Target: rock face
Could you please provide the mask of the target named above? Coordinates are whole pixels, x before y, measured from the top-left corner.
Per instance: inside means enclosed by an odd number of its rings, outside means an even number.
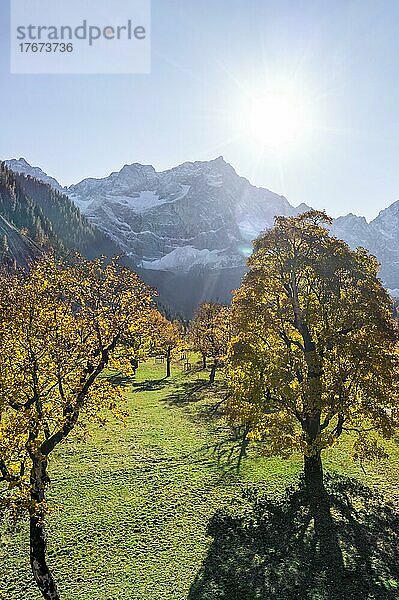
[[[252,249],[251,242],[261,231],[272,226],[275,215],[291,215],[309,209],[305,204],[297,208],[292,207],[286,199],[266,189],[253,186],[245,179],[237,175],[232,166],[220,157],[211,161],[186,163],[164,172],[156,172],[153,166],[136,163],[124,166],[121,170],[101,179],[89,178],[67,188],[61,188],[60,184],[37,167],[33,167],[23,158],[6,161],[10,169],[51,184],[55,189],[60,190],[75,202],[92,223],[104,232],[143,270],[183,272],[219,269],[244,268],[246,258]]]
[[[86,179],[68,188],[61,188],[60,184],[37,167],[32,167],[24,159],[5,161],[11,169],[34,177],[51,185],[69,196],[94,225],[112,239],[116,247],[126,254],[144,279],[159,289],[162,302],[175,305],[176,310],[187,313],[200,301],[210,298],[225,301],[229,299],[229,290],[239,286],[245,267],[245,261],[252,249],[251,241],[262,231],[272,226],[275,215],[294,215],[310,209],[307,205],[291,206],[286,198],[263,188],[257,188],[236,173],[232,167],[220,157],[210,161],[188,162],[166,171],[158,172],[150,165],[130,164],[102,179]],[[350,214],[337,218],[332,225],[332,234],[343,239],[352,247],[364,246],[381,261],[381,278],[390,289],[399,289],[399,200],[383,211],[369,224],[365,218]]]
[[[334,221],[331,231],[335,236],[345,240],[353,248],[360,246],[364,247],[377,257],[381,265],[380,276],[386,286],[392,289],[399,288],[399,200],[387,208],[381,211],[377,217],[369,223],[362,217],[358,217],[351,214],[339,218]]]
[[[304,205],[296,209],[283,197],[263,188],[254,187],[245,179],[239,176],[231,166],[221,157],[211,161],[187,163],[163,172],[156,172],[152,166],[139,164],[125,165],[121,170],[103,179],[87,179],[69,188],[67,193],[95,225],[109,235],[133,261],[142,278],[159,290],[160,301],[171,306],[178,312],[188,316],[200,302],[211,299],[225,302],[231,300],[231,291],[239,286],[245,269],[245,262],[252,249],[252,240],[263,230],[272,226],[276,215],[292,215],[309,209]]]
[[[253,187],[246,179],[238,176],[232,167],[220,157],[212,161],[185,163],[170,170],[158,173],[153,167],[139,164],[125,165],[120,171],[102,179],[87,179],[68,189],[68,194],[95,225],[110,235],[141,268],[156,271],[188,272],[193,269],[224,269],[244,266],[246,256],[251,252],[251,241],[263,230],[271,226],[276,215],[289,215],[297,212],[285,198],[266,189]]]

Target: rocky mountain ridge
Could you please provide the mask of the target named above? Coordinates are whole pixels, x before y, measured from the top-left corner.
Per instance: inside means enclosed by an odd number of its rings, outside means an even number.
[[[257,188],[238,175],[222,157],[209,161],[188,162],[166,171],[158,172],[150,165],[133,164],[124,166],[121,170],[101,179],[88,178],[64,190],[93,224],[110,236],[137,265],[145,270],[188,271],[194,268],[218,269],[244,267],[246,258],[251,251],[251,241],[263,230],[272,226],[275,215],[290,215],[308,209],[305,205],[298,208],[292,207],[285,197],[276,194],[264,188]],[[27,162],[23,159],[6,162],[14,170],[22,169],[27,173]],[[49,176],[33,166],[31,176],[47,181]]]
[[[240,177],[222,157],[207,161],[187,162],[166,171],[157,172],[153,166],[133,163],[101,179],[89,178],[67,188],[62,188],[59,183],[37,167],[33,167],[24,159],[5,161],[10,169],[43,181],[69,197],[80,209],[90,223],[111,239],[115,247],[126,254],[144,279],[159,289],[164,302],[182,304],[182,310],[208,298],[227,300],[229,291],[238,285],[245,269],[245,261],[252,249],[251,241],[263,230],[272,227],[275,215],[294,215],[309,209],[306,205],[292,206],[285,197],[252,185],[247,179]],[[346,241],[351,247],[364,246],[381,261],[381,278],[389,289],[399,289],[399,201],[381,211],[375,219],[368,223],[365,218],[350,214],[335,219],[332,226],[332,234]]]

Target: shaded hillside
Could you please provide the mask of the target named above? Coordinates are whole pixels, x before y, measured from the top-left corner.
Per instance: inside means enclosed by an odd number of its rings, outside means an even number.
[[[7,267],[15,268],[17,265],[24,270],[28,269],[31,263],[42,255],[42,250],[35,243],[22,233],[13,225],[8,222],[4,217],[0,216],[0,263]]]
[[[120,248],[109,239],[105,234],[89,223],[86,217],[82,215],[78,207],[65,195],[59,192],[49,185],[29,176],[15,174],[16,181],[27,197],[31,198],[36,207],[40,208],[44,216],[50,221],[54,234],[67,250],[77,250],[85,256],[90,258],[101,255],[114,255],[120,253]]]
[[[1,163],[0,166],[0,214],[6,221],[41,247],[51,247],[59,252],[64,250],[62,241],[57,238],[53,230],[51,222],[47,219],[40,206],[36,205],[33,201],[25,192],[19,184],[16,175]]]
[[[232,291],[240,286],[245,270],[244,266],[234,268],[226,268],[221,270],[201,268],[192,269],[188,272],[159,271],[136,268],[137,272],[142,280],[158,290],[160,304],[169,307],[172,316],[180,315],[186,318],[191,318],[196,307],[201,303],[210,300],[223,303],[230,303],[232,298]]]
[[[33,244],[45,249],[51,249],[58,254],[66,254],[72,251],[77,251],[87,258],[103,255],[111,256],[120,253],[119,247],[110,240],[105,234],[89,223],[76,206],[68,197],[60,193],[49,185],[32,177],[12,172],[5,164],[0,163],[0,215],[19,232],[31,240]],[[21,252],[17,252],[16,259],[18,263],[22,260]],[[4,232],[2,236],[8,238],[8,233]],[[7,238],[3,241],[7,245]]]

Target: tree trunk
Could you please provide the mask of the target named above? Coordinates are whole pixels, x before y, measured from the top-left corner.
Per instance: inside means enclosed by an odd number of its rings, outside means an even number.
[[[170,351],[168,351],[166,357],[166,376],[167,378],[170,377],[171,373],[171,356]]]
[[[212,365],[210,372],[209,379],[210,383],[214,383],[215,379],[215,375],[217,366],[216,360]]]
[[[207,358],[206,354],[203,353],[202,356],[202,368],[204,371],[207,367]]]
[[[40,505],[45,499],[45,490],[47,479],[47,458],[43,456],[34,456],[30,479],[31,487],[31,494],[32,506],[30,510],[30,562],[34,578],[43,597],[47,600],[60,600],[60,598],[55,581],[48,567],[46,560],[46,550],[47,544],[43,509]]]
[[[302,336],[304,356],[306,362],[307,370],[308,395],[304,408],[304,417],[302,421],[302,428],[304,432],[307,445],[312,453],[310,456],[304,455],[304,468],[305,486],[310,495],[314,499],[325,493],[323,478],[323,470],[320,450],[314,452],[314,445],[321,432],[321,425],[320,421],[321,413],[320,409],[322,393],[322,359],[320,353],[318,353],[315,341],[313,339],[307,323],[303,316],[299,300],[298,286],[295,273],[293,270],[291,276],[291,293],[292,305],[295,317],[294,320],[294,325]]]
[[[304,457],[304,470],[305,484],[306,488],[311,495],[317,495],[325,493],[323,478],[323,468],[321,456],[320,452],[313,455]]]

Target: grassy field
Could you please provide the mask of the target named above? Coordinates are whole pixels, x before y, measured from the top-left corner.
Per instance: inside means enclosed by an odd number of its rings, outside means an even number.
[[[185,600],[207,554],[211,541],[207,533],[207,524],[217,510],[230,504],[238,496],[243,485],[254,484],[274,495],[296,481],[301,468],[300,456],[288,460],[260,458],[254,455],[245,460],[239,476],[223,460],[219,462],[212,448],[228,434],[222,417],[212,416],[212,407],[221,396],[220,384],[212,388],[202,385],[207,373],[184,373],[174,364],[174,376],[169,380],[162,380],[164,367],[150,362],[140,366],[136,379],[126,383],[129,418],[126,426],[116,422],[96,429],[88,441],[70,440],[58,451],[51,464],[50,500],[56,508],[49,519],[49,559],[57,579],[63,600]],[[30,575],[27,528],[24,524],[16,534],[1,536],[1,589],[6,600],[36,600],[40,598]],[[367,467],[367,474],[351,462],[345,444],[325,454],[325,466],[330,471],[355,477],[371,486],[379,486],[387,499],[398,500],[399,453],[395,441],[390,444],[391,460]],[[243,595],[213,595],[208,589],[195,597],[247,600]],[[395,598],[396,581],[387,583],[390,592],[384,598]]]

